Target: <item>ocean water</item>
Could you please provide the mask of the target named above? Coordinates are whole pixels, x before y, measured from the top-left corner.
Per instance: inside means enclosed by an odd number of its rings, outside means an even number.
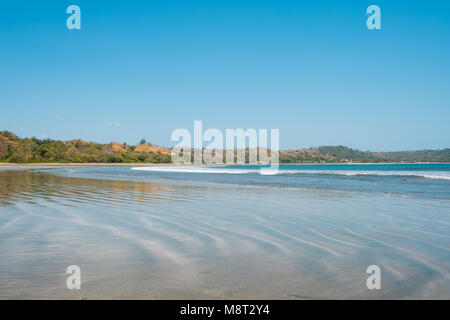
[[[383,164],[379,165],[281,165],[278,175],[261,174],[259,166],[184,167],[178,166],[124,167],[84,167],[0,172],[0,298],[5,299],[105,299],[169,299],[173,298],[202,299],[369,299],[450,298],[450,164]],[[66,285],[66,267],[77,264],[81,269],[82,279],[81,290],[67,290]],[[381,290],[368,290],[366,268],[375,264],[381,269]]]
[[[333,190],[360,191],[387,193],[445,199],[450,199],[450,164],[321,164],[317,165],[280,165],[276,174],[265,173],[263,169],[269,169],[269,166],[245,165],[239,165],[215,167],[185,166],[139,167],[131,168],[134,170],[157,173],[161,176],[169,178],[186,180],[190,179],[206,181],[216,181],[222,183],[253,185],[290,188]]]

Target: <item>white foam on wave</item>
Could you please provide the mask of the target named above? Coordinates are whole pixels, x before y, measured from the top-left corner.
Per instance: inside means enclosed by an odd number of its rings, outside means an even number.
[[[130,169],[134,170],[151,171],[162,172],[166,172],[189,173],[212,173],[233,174],[259,173],[260,169],[237,169],[219,168],[221,167],[215,168],[208,167],[190,166],[156,166],[154,167],[135,167]]]
[[[310,170],[312,169],[304,170],[272,170],[268,168],[256,169],[227,168],[221,167],[214,168],[212,167],[188,166],[157,166],[153,167],[135,167],[130,169],[135,170],[165,172],[190,173],[204,173],[227,174],[240,174],[257,173],[263,175],[295,174],[324,174],[333,175],[356,176],[393,176],[418,177],[432,179],[450,180],[450,172],[440,171],[387,171],[375,170]]]

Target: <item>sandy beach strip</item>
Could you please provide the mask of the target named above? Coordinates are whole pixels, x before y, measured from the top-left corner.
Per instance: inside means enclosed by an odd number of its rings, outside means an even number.
[[[31,170],[54,169],[59,168],[82,167],[103,167],[126,166],[131,166],[135,167],[142,166],[158,166],[165,165],[163,166],[173,165],[170,163],[163,163],[159,164],[149,163],[32,163],[26,164],[4,163],[0,163],[0,171],[4,171],[17,170],[21,171],[26,170]]]

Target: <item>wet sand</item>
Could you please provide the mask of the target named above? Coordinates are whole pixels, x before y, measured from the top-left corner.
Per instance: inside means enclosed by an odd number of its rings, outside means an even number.
[[[57,175],[49,171],[0,171],[0,299],[305,299],[367,299],[450,298],[450,250],[449,221],[450,205],[447,201],[355,192],[306,190],[185,181],[181,182],[152,176],[143,181],[125,175],[128,170],[117,170],[117,179],[111,179],[103,167],[89,171],[90,178],[76,177],[77,168],[71,167]],[[374,263],[382,269],[382,290],[368,290],[366,286],[366,268]],[[68,290],[65,285],[68,265],[79,265],[82,273],[82,290]]]

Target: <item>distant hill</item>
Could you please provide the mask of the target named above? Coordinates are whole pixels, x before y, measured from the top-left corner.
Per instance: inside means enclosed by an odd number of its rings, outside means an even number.
[[[166,148],[147,144],[132,146],[122,143],[114,142],[107,144],[102,144],[80,140],[61,141],[48,139],[26,138],[20,138],[9,131],[0,131],[0,162],[27,163],[59,162],[64,163],[171,163],[171,150]],[[347,163],[356,162],[366,163],[393,162],[450,162],[450,149],[438,150],[405,151],[393,152],[377,152],[361,151],[342,146],[324,146],[315,148],[280,151],[280,163],[332,163],[343,162]]]
[[[48,139],[26,138],[23,139],[8,131],[0,131],[0,161],[4,162],[21,163],[34,163],[51,162],[74,163],[167,163],[171,162],[171,150],[164,148],[155,146],[143,145],[131,146],[117,142],[113,142],[109,144],[101,144],[80,140],[60,141]]]
[[[291,150],[284,150],[280,151],[280,162],[285,163],[311,162],[318,163],[349,162],[375,163],[386,162],[450,162],[450,149],[436,150],[407,151],[389,152],[377,152],[361,151],[342,146],[321,146],[323,147],[305,149]]]

